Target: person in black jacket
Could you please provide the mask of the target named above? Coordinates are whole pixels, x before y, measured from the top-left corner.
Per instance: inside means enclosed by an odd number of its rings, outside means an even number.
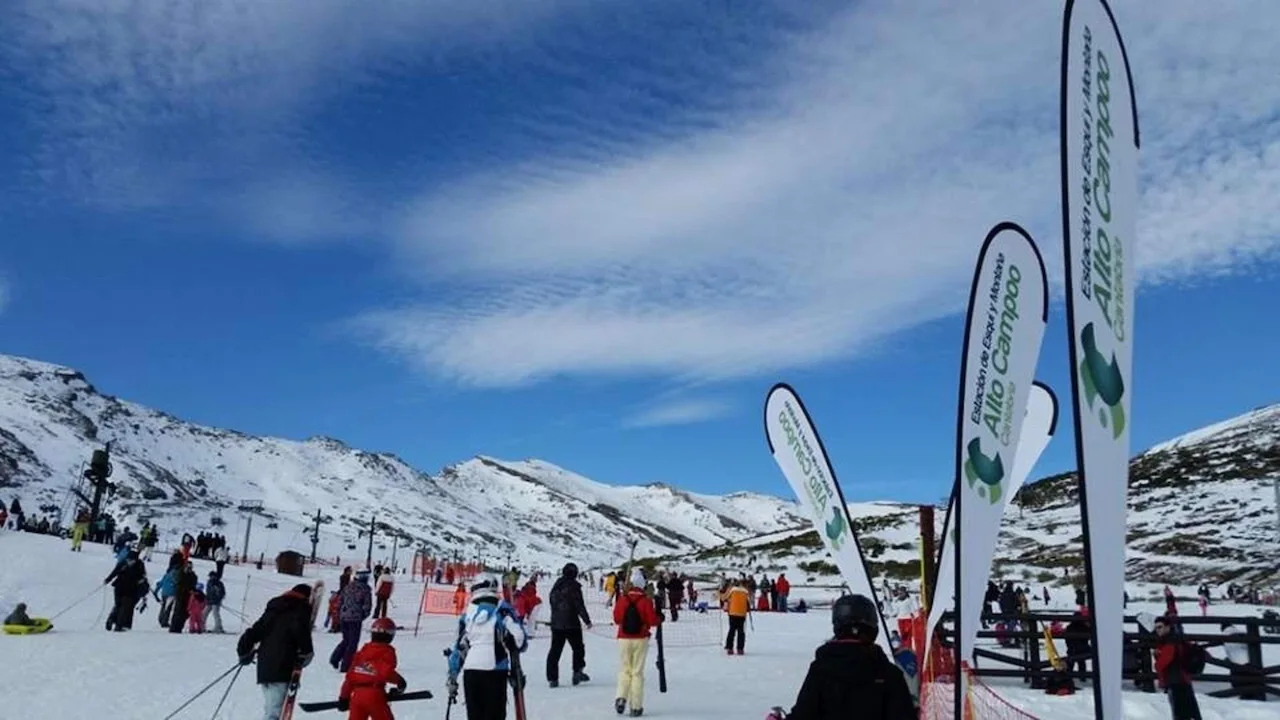
[[[174,606],[171,612],[169,633],[180,634],[188,619],[188,600],[198,581],[198,578],[191,563],[187,563],[185,567],[178,574],[175,586]]]
[[[862,595],[846,595],[839,598],[832,607],[833,639],[818,648],[792,710],[787,714],[777,707],[769,717],[774,720],[844,720],[853,716],[851,709],[856,708],[856,717],[880,720],[915,720],[917,714],[903,673],[875,643],[881,622],[874,602]]]
[[[549,595],[550,609],[551,642],[546,663],[546,678],[552,689],[559,685],[559,662],[567,641],[572,651],[573,686],[590,680],[585,673],[585,653],[582,624],[590,629],[592,624],[584,602],[581,586],[577,579],[578,569],[575,563],[567,563],[563,568],[561,577],[555,583]]]
[[[113,586],[114,605],[106,621],[106,630],[111,631],[125,631],[131,629],[135,606],[140,596],[138,589],[146,580],[145,566],[140,560],[137,550],[130,549],[124,560],[117,564],[104,581],[104,585],[109,583]]]
[[[311,587],[300,583],[285,593],[269,601],[262,616],[240,636],[237,646],[237,653],[242,665],[248,665],[253,661],[256,649],[257,663],[257,683],[263,687],[265,713],[264,720],[278,720],[294,669],[308,665],[314,656],[311,633],[312,628],[311,609]]]

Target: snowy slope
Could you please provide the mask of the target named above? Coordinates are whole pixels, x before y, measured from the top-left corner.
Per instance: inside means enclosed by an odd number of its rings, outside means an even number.
[[[638,553],[653,554],[698,548],[798,524],[793,504],[778,498],[741,494],[720,498],[687,494],[666,486],[614,487],[590,480],[541,461],[510,462],[478,457],[428,475],[390,454],[364,452],[327,437],[298,441],[258,437],[198,425],[98,392],[82,374],[68,368],[0,355],[0,500],[7,504],[18,497],[28,514],[55,516],[69,523],[76,504],[68,489],[76,485],[93,450],[111,440],[116,490],[107,507],[126,526],[151,518],[162,529],[161,545],[173,544],[182,533],[217,529],[229,537],[232,549],[241,550],[247,515],[236,510],[243,500],[262,501],[265,510],[253,520],[249,553],[271,556],[282,549],[310,550],[308,517],[319,510],[333,519],[321,527],[319,556],[364,559],[367,541],[356,534],[370,522],[370,512],[402,536],[398,558],[423,545],[431,551],[490,562],[552,567],[571,559],[589,566],[615,563],[627,555],[632,538],[639,539]],[[374,559],[387,559],[393,551],[390,538],[380,535],[375,542]]]
[[[0,718],[56,720],[109,717],[115,720],[157,720],[166,716],[236,664],[236,638],[247,622],[257,619],[268,600],[291,587],[299,579],[232,565],[226,568],[227,599],[222,612],[226,634],[173,635],[157,626],[155,601],[135,617],[133,631],[113,634],[102,629],[111,603],[110,590],[100,585],[113,563],[103,546],[86,545],[83,553],[68,553],[66,543],[48,537],[0,531],[0,613],[8,613],[16,602],[25,601],[34,617],[57,615],[53,632],[39,636],[0,636],[0,657],[12,659],[0,675]],[[762,717],[772,705],[791,707],[815,649],[830,633],[827,612],[805,614],[758,613],[753,619],[744,657],[724,657],[717,631],[708,644],[666,647],[669,693],[658,693],[653,649],[646,664],[645,716],[677,720]],[[615,716],[612,707],[620,655],[608,627],[585,633],[588,684],[551,690],[542,680],[542,664],[549,642],[545,634],[531,641],[526,657],[528,678],[527,700],[531,717],[577,720]],[[446,665],[440,651],[451,640],[455,619],[447,616],[425,616],[417,638],[409,628],[395,638],[400,671],[412,689],[432,690],[434,698],[395,706],[399,718],[439,718],[445,714]],[[192,702],[177,718],[210,718],[225,694],[219,719],[261,718],[262,695],[250,666],[232,684],[229,677]],[[1089,689],[1066,698],[1024,689],[1018,680],[989,683],[1010,703],[1032,711],[1041,720],[1073,720],[1092,716]],[[337,698],[342,677],[325,663],[338,638],[319,629],[312,635],[317,656],[303,674],[298,697],[304,702]],[[1273,705],[1204,697],[1210,687],[1199,687],[1204,720],[1263,720],[1277,717]],[[1152,720],[1169,717],[1163,694],[1124,693],[1126,720]],[[411,629],[415,623],[412,599],[422,586],[401,580],[392,598],[392,617]],[[163,572],[165,559],[158,555],[147,571],[153,583]],[[667,628],[668,637],[679,634],[686,623],[698,621],[685,615]],[[337,586],[336,572],[329,568],[320,576],[330,590]],[[211,565],[197,560],[196,571],[205,576]],[[465,716],[464,706],[453,708],[452,717]],[[569,658],[563,658],[561,673],[568,673]],[[1267,663],[1280,660],[1269,652]]]

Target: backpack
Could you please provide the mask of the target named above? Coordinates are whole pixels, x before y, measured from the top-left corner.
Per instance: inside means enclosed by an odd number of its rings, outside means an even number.
[[[1185,643],[1183,647],[1183,661],[1185,670],[1192,675],[1198,675],[1204,672],[1207,662],[1207,652],[1204,646],[1192,643]]]
[[[627,606],[623,613],[621,625],[621,629],[624,634],[631,635],[639,635],[643,633],[645,629],[645,624],[642,616],[636,604],[636,600],[627,597]]]

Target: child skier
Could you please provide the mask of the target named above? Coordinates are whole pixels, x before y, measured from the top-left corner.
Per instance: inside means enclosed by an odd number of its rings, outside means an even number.
[[[188,632],[195,634],[204,633],[204,616],[207,604],[203,583],[197,583],[189,596],[187,605],[188,621]]]
[[[449,704],[456,702],[460,673],[467,710],[467,720],[506,720],[508,674],[511,668],[510,651],[524,652],[527,647],[527,637],[511,606],[501,600],[502,587],[497,577],[488,577],[471,587],[472,604],[459,619],[458,637],[449,654]],[[523,678],[516,678],[517,682],[523,683]]]
[[[338,709],[344,712],[349,711],[348,720],[394,720],[388,702],[388,697],[403,693],[406,687],[406,681],[397,671],[397,655],[392,643],[396,630],[395,623],[387,617],[376,618],[371,625],[371,640],[357,652],[346,675],[339,694]],[[384,687],[388,684],[396,685],[389,691]]]
[[[207,626],[212,618],[213,624],[209,632],[220,634],[224,633],[220,612],[222,603],[225,598],[226,590],[219,574],[216,570],[210,571],[206,585],[206,599],[207,603],[205,607],[202,626]]]

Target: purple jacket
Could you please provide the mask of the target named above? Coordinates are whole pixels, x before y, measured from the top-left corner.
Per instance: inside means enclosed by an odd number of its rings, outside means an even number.
[[[353,580],[347,584],[340,594],[339,609],[339,621],[344,622],[360,622],[369,617],[372,611],[372,593],[370,587],[365,583]]]

